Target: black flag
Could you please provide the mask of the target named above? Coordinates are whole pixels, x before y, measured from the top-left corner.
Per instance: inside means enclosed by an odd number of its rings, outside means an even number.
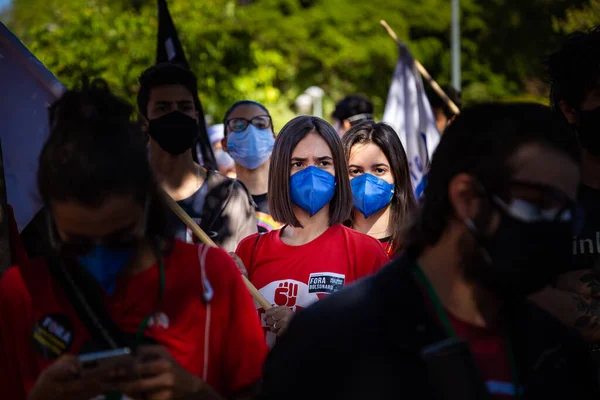
[[[159,23],[158,30],[156,64],[167,62],[178,64],[188,69],[190,69],[175,27],[167,6],[166,0],[158,0],[158,17]],[[217,170],[218,168],[208,136],[203,108],[199,99],[197,93],[193,93],[196,103],[199,116],[199,128],[198,143],[202,156],[202,163],[210,169]],[[195,160],[197,156],[196,151],[192,151]]]

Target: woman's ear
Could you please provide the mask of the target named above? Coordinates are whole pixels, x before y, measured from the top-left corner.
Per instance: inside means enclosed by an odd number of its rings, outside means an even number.
[[[448,196],[453,209],[454,214],[458,220],[462,220],[473,219],[478,214],[481,197],[481,192],[476,188],[477,183],[471,175],[465,173],[461,173],[452,178],[448,186]]]

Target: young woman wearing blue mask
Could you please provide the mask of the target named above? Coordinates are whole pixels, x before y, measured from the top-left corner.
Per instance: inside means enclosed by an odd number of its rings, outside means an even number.
[[[129,120],[133,108],[94,84],[84,91],[69,91],[50,108],[51,133],[40,155],[38,175],[39,193],[46,206],[48,229],[53,251],[7,270],[0,280],[0,378],[1,397],[13,400],[90,399],[105,394],[107,399],[120,399],[123,392],[131,398],[196,398],[217,399],[249,394],[260,376],[267,349],[262,329],[254,314],[255,309],[234,262],[223,250],[179,242],[166,228],[167,214],[149,163],[143,135],[135,130]],[[123,370],[86,369],[77,355],[128,348],[134,353]]]
[[[268,187],[269,163],[275,140],[271,116],[266,108],[259,103],[248,100],[243,100],[232,105],[226,113],[224,119],[225,137],[222,141],[223,149],[234,159],[237,179],[245,185],[252,196],[256,206],[256,213],[259,232],[264,232],[281,227],[271,216],[268,199]]]
[[[374,239],[342,225],[350,216],[352,197],[341,140],[331,125],[318,117],[302,116],[290,121],[277,136],[270,165],[269,186],[271,212],[275,219],[286,225],[282,229],[250,236],[240,243],[236,252],[247,269],[249,279],[275,307],[265,312],[259,309],[269,344],[273,344],[276,336],[283,332],[294,312],[308,306],[324,296],[337,291],[345,285],[372,273],[381,267],[388,259],[378,242]]]
[[[406,154],[399,138],[394,129],[385,124],[368,121],[352,127],[342,138],[348,165],[348,171],[351,181],[354,209],[352,213],[351,226],[358,231],[369,235],[379,240],[389,256],[392,257],[401,247],[402,234],[411,214],[418,208],[413,194]]]

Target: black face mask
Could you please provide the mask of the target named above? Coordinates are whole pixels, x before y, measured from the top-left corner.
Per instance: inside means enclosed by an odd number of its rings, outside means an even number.
[[[149,126],[148,133],[151,138],[156,141],[162,149],[175,156],[183,153],[191,148],[198,134],[198,126],[195,119],[178,111],[174,111],[170,113],[150,121]]]
[[[558,274],[565,272],[571,259],[570,246],[573,233],[573,221],[542,221],[528,222],[522,221],[510,215],[504,210],[500,210],[501,218],[497,231],[490,237],[484,236],[481,230],[475,227],[472,221],[467,220],[466,225],[478,242],[478,262],[469,263],[465,272],[466,276],[505,299],[517,299],[525,297],[540,290],[551,283]]]
[[[576,127],[582,147],[588,151],[591,154],[600,158],[600,106],[592,110],[580,111],[578,117],[578,122]]]

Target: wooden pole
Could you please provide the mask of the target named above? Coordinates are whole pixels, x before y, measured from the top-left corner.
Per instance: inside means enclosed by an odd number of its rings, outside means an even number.
[[[460,111],[456,104],[452,101],[435,80],[431,76],[422,64],[417,60],[415,60],[415,64],[417,69],[424,79],[429,83],[432,88],[448,106],[452,112],[457,116],[460,112]],[[386,30],[392,39],[399,45],[403,44],[398,38],[396,34],[392,29],[386,22],[385,20],[381,20],[380,23]]]
[[[169,207],[200,240],[203,244],[213,247],[218,247],[215,243],[196,223],[169,195],[165,193],[165,199]],[[265,310],[272,308],[272,306],[254,285],[243,275],[242,276],[243,280],[248,290],[256,302]]]

